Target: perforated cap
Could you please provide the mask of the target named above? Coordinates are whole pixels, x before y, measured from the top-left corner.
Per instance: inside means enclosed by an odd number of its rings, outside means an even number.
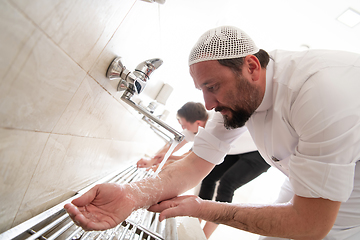
[[[195,63],[212,60],[217,60],[244,57],[248,55],[257,53],[259,50],[252,39],[243,31],[235,27],[229,26],[223,26],[209,30],[203,34],[195,45],[192,49],[190,53],[189,60],[189,66]]]

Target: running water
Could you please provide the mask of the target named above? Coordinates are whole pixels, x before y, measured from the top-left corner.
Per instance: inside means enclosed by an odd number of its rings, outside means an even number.
[[[171,154],[175,148],[178,144],[179,142],[174,140],[171,144],[170,148],[169,149],[165,155],[163,159],[157,169],[154,175],[154,177],[158,176],[158,174],[161,170],[164,165]]]

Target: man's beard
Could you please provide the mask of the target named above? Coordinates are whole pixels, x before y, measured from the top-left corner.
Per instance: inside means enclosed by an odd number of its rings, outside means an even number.
[[[231,116],[223,115],[224,121],[224,125],[226,129],[233,129],[243,127],[248,120],[255,111],[258,106],[262,100],[262,96],[260,99],[260,90],[252,85],[248,82],[241,76],[238,76],[236,85],[237,91],[237,96],[245,96],[245,99],[241,100],[243,102],[242,107],[236,104],[233,108],[219,106],[215,108],[215,111],[220,111],[225,109],[231,112]],[[238,99],[234,95],[232,99]]]
[[[239,128],[244,126],[248,119],[251,117],[252,113],[249,112],[243,109],[239,109],[235,111],[229,108],[223,107],[219,107],[214,110],[216,111],[220,111],[224,109],[225,109],[231,112],[231,117],[227,116],[228,115],[223,115],[224,123],[225,128],[230,130],[231,129]]]

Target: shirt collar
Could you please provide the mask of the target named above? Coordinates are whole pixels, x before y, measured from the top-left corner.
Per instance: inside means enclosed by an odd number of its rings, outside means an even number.
[[[271,58],[266,69],[266,87],[264,97],[261,103],[257,109],[256,108],[256,112],[259,112],[268,110],[272,105],[272,92],[273,94],[272,88],[274,69],[274,63],[272,59]]]

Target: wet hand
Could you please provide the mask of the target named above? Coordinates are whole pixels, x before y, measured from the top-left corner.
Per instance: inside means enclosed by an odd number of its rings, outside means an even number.
[[[157,165],[161,162],[164,156],[163,154],[159,154],[150,159],[148,158],[141,158],[137,163],[137,167],[140,168],[151,168],[152,166]]]
[[[112,228],[118,225],[128,217],[134,209],[134,202],[128,195],[126,189],[123,185],[112,183],[103,184],[97,185],[80,197],[65,205],[64,207],[76,225],[80,226],[85,230],[104,230]]]
[[[140,168],[147,168],[152,166],[152,159],[142,158],[137,162],[137,167]]]
[[[168,218],[179,216],[180,216],[200,217],[202,202],[204,201],[198,197],[194,195],[187,195],[185,196],[181,196],[173,198],[169,200],[163,201],[150,207],[148,210],[150,211],[157,212],[161,212],[159,219],[161,221]]]

